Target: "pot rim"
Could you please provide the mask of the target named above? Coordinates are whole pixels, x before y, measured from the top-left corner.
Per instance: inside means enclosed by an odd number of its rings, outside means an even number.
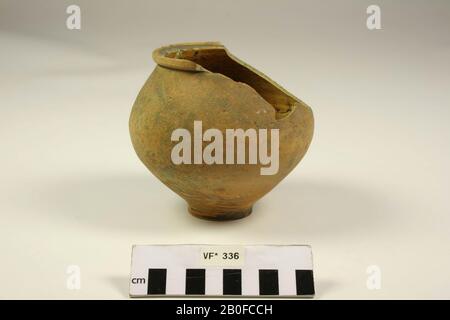
[[[185,43],[180,43],[164,46],[154,50],[152,54],[152,58],[158,65],[169,68],[174,69],[186,71],[201,72],[205,72],[209,71],[198,64],[190,60],[179,58],[174,58],[167,56],[170,54],[176,54],[179,52],[186,50],[222,50],[233,59],[229,53],[223,45],[219,42],[187,42]]]
[[[170,57],[167,55],[180,53],[184,50],[222,50],[228,57],[249,70],[272,85],[277,89],[295,101],[295,102],[309,108],[310,107],[301,100],[283,88],[283,87],[266,75],[238,58],[229,52],[227,48],[220,42],[216,41],[209,41],[207,42],[188,42],[172,44],[155,49],[152,54],[153,60],[159,65],[168,68],[178,70],[194,72],[204,72],[215,73],[190,60],[174,57]]]

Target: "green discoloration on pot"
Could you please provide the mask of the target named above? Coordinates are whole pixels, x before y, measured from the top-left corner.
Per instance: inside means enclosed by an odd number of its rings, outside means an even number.
[[[158,64],[141,90],[132,109],[129,123],[132,142],[138,156],[151,172],[171,189],[187,201],[192,214],[206,219],[226,220],[240,218],[250,214],[253,203],[271,190],[297,165],[307,151],[313,135],[313,114],[308,106],[261,73],[234,57],[220,43],[189,43],[170,46],[155,50],[153,57]],[[202,121],[203,132],[210,128],[218,129],[225,135],[225,129],[279,129],[279,171],[273,175],[260,175],[261,164],[187,164],[175,165],[171,159],[172,149],[177,142],[171,141],[172,131],[182,127],[193,133],[194,121]],[[204,147],[209,143],[203,142]]]

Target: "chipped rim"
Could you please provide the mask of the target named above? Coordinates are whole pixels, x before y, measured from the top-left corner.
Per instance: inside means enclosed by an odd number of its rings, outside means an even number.
[[[187,43],[181,43],[164,46],[153,51],[152,56],[153,60],[159,65],[169,68],[187,71],[200,72],[207,72],[208,70],[204,68],[200,65],[190,60],[178,58],[173,58],[166,56],[172,53],[176,53],[185,50],[209,50],[213,49],[222,50],[228,53],[224,46],[219,42],[189,42]]]
[[[279,90],[297,102],[297,103],[309,108],[309,106],[298,98],[286,90],[280,85],[264,74],[241,60],[230,53],[222,43],[215,41],[209,42],[193,42],[179,43],[161,47],[153,51],[152,56],[153,60],[159,65],[168,68],[178,70],[194,72],[211,72],[200,65],[190,60],[178,58],[173,58],[166,56],[169,54],[179,52],[185,50],[208,50],[215,49],[224,51],[228,56],[228,57],[256,74],[271,84]]]

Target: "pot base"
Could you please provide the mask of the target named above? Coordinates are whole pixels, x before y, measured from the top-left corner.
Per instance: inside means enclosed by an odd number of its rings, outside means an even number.
[[[193,208],[189,206],[188,210],[195,217],[207,220],[220,221],[235,220],[240,219],[246,217],[252,213],[252,207],[240,209],[235,210],[237,211],[218,212],[217,210],[197,209]]]

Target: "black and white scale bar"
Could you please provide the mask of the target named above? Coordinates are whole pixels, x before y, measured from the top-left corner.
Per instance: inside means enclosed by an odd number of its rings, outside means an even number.
[[[205,279],[206,269],[186,269],[185,286],[185,295],[205,295]],[[223,269],[223,290],[222,295],[242,295],[242,273],[240,269]],[[278,270],[259,270],[259,295],[279,295],[279,289]],[[149,275],[147,285],[147,295],[164,295],[166,292],[166,279],[167,269],[149,269]],[[297,295],[314,295],[313,275],[312,270],[295,270],[296,288]]]
[[[133,247],[130,297],[157,296],[183,296],[187,295],[204,296],[248,296],[311,297],[315,294],[313,273],[311,248],[307,246],[246,246],[239,249],[220,246],[178,245],[180,246],[169,245],[165,246],[137,246]],[[238,261],[219,260],[212,263],[200,257],[207,257],[207,252],[241,252]]]
[[[205,295],[205,279],[206,269],[186,269],[185,286],[185,295]],[[239,269],[223,269],[223,288],[222,295],[242,295],[242,271]],[[279,295],[279,287],[278,270],[259,270],[259,295]],[[149,269],[149,275],[147,283],[147,295],[164,295],[166,292],[166,279],[167,269]],[[296,294],[300,296],[305,295],[314,295],[313,275],[312,270],[295,270]]]

